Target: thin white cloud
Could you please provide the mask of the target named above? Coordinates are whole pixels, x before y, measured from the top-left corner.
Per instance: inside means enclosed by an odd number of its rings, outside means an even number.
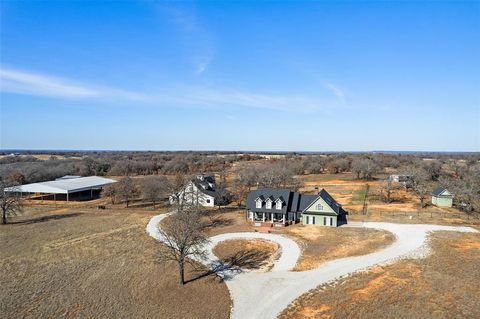
[[[201,74],[206,71],[206,70],[208,66],[208,62],[202,62],[197,65],[197,73],[200,74]]]
[[[135,92],[116,88],[82,84],[71,80],[54,76],[21,71],[10,68],[1,68],[0,73],[0,91],[18,94],[79,100],[80,99],[103,101],[113,101],[122,103],[127,101],[163,107],[239,108],[246,108],[267,109],[292,112],[311,112],[330,109],[339,106],[337,99],[329,99],[289,95],[265,94],[254,92],[221,88],[187,87],[176,87],[162,88],[149,92]]]
[[[127,91],[119,89],[101,87],[97,86],[81,84],[71,80],[54,76],[24,71],[5,67],[0,67],[0,91],[2,92],[38,96],[58,98],[79,99],[122,99],[138,101],[146,101],[149,99],[144,95],[139,93]]]
[[[343,90],[337,86],[329,82],[324,82],[323,84],[325,88],[335,95],[338,99],[339,99],[344,103],[346,103],[346,95],[344,91],[345,90]]]
[[[201,107],[232,107],[264,109],[301,113],[325,110],[338,107],[339,103],[334,99],[326,99],[311,97],[296,96],[290,95],[262,94],[246,91],[242,91],[226,89],[190,88],[179,90],[175,98],[179,104]]]
[[[216,49],[214,36],[210,30],[205,25],[194,8],[170,3],[163,3],[157,7],[162,14],[162,17],[166,17],[169,22],[173,25],[174,29],[179,32],[179,37],[181,41],[188,44],[186,51],[184,53],[184,59],[193,67],[193,71],[197,74],[201,74],[205,72],[212,61],[214,57]]]
[[[207,69],[210,63],[211,58],[209,57],[203,56],[205,57],[199,57],[195,59],[192,60],[194,60],[194,64],[196,64],[196,72],[197,74],[201,74],[205,72]]]
[[[45,96],[79,98],[96,96],[100,93],[95,90],[81,85],[75,84],[60,78],[10,69],[6,68],[0,68],[0,90],[3,92],[7,92],[24,94]]]

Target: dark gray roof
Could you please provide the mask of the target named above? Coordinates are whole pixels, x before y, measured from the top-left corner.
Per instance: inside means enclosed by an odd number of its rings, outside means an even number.
[[[443,192],[447,190],[446,188],[442,187],[437,187],[432,193],[433,196],[440,196]]]
[[[309,206],[318,198],[318,195],[310,195],[300,194],[299,192],[299,204],[298,211],[303,211]]]
[[[216,192],[214,188],[210,187],[209,183],[206,180],[202,181],[196,178],[191,181],[195,184],[195,185],[199,191],[207,195],[214,197],[216,196]]]
[[[337,203],[329,193],[324,189],[322,189],[319,194],[326,203],[338,214],[340,213],[340,211],[341,205]]]
[[[262,188],[253,191],[248,194],[246,204],[247,209],[258,212],[276,212],[280,213],[297,212],[302,212],[312,204],[319,196],[338,214],[340,214],[341,206],[323,188],[318,195],[309,195],[291,191],[287,189],[271,188]],[[256,208],[255,200],[260,197],[262,200],[269,198],[274,201],[279,198],[285,203],[281,210],[277,210],[275,206],[272,206],[272,209],[267,209],[265,203],[263,203],[261,208]]]
[[[248,209],[257,211],[258,212],[271,212],[286,213],[292,211],[290,205],[291,207],[291,200],[290,200],[293,196],[293,192],[289,190],[285,189],[269,188],[258,189],[253,191],[248,194],[247,198],[246,205]],[[282,205],[282,210],[277,210],[275,206],[272,206],[272,209],[268,209],[265,207],[265,203],[263,203],[262,208],[256,208],[255,200],[260,197],[265,199],[270,197],[274,200],[282,196],[286,205]]]

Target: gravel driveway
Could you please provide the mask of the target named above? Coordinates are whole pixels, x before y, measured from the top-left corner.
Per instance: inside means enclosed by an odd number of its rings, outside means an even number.
[[[363,227],[385,230],[393,233],[396,237],[396,241],[388,247],[377,252],[361,256],[343,258],[327,262],[315,269],[301,272],[290,272],[300,256],[300,249],[294,241],[281,235],[253,233],[228,233],[211,237],[207,248],[209,255],[208,260],[200,261],[212,269],[221,269],[221,262],[212,254],[212,248],[220,241],[231,239],[264,239],[273,241],[280,245],[282,254],[273,267],[272,271],[266,273],[254,272],[231,272],[227,270],[219,272],[224,276],[233,301],[232,319],[255,318],[267,319],[274,318],[294,300],[309,290],[325,283],[360,270],[364,270],[375,265],[391,262],[399,258],[410,257],[421,257],[428,253],[428,248],[425,244],[428,233],[432,231],[443,231],[478,232],[474,229],[469,227],[460,227],[420,224],[416,225],[408,224],[378,223],[364,222]],[[162,241],[157,229],[158,223],[169,214],[152,217],[147,226],[147,232],[157,240]]]

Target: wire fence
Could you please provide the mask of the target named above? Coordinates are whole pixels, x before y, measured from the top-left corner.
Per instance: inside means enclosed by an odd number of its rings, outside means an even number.
[[[384,217],[416,217],[443,218],[456,218],[468,220],[480,220],[480,216],[477,214],[455,213],[448,212],[422,211],[419,210],[415,211],[384,211],[376,212],[371,215],[374,215]],[[367,216],[370,214],[365,214],[361,211],[349,210],[347,214],[354,216]]]

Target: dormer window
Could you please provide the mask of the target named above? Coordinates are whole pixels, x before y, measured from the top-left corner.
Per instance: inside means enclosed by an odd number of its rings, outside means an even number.
[[[272,200],[268,198],[266,201],[266,207],[267,209],[271,209],[272,207]]]
[[[262,206],[262,200],[259,198],[257,198],[256,201],[256,208],[261,208]]]
[[[276,208],[277,210],[281,210],[282,208],[282,204],[283,204],[282,200],[278,199],[276,201]]]
[[[316,210],[319,211],[323,211],[323,205],[321,204],[317,204],[316,206]]]

